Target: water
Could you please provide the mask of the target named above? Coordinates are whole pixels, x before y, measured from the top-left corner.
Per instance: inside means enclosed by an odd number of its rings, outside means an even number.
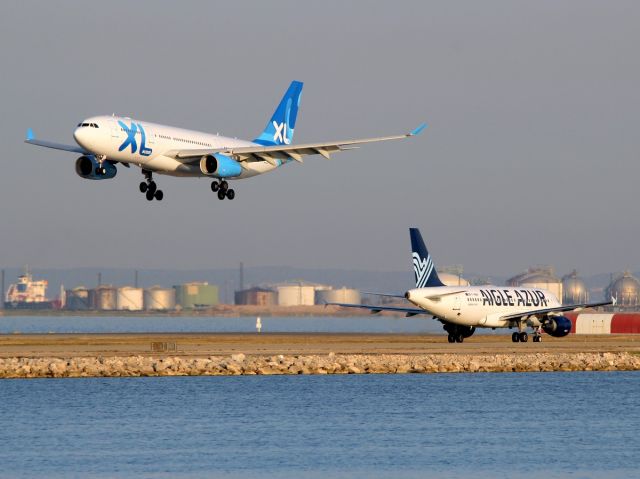
[[[463,477],[486,478],[610,478],[637,477],[640,464],[638,392],[640,388],[640,373],[635,372],[575,373],[392,375],[366,376],[196,377],[14,380],[0,381],[0,477],[96,478],[185,477],[240,478],[361,477],[382,478]]]
[[[0,316],[0,334],[23,333],[136,333],[155,332],[164,333],[199,332],[255,332],[256,317],[178,317],[156,316],[128,317],[80,316]],[[305,332],[338,333],[342,332],[365,333],[439,333],[444,335],[441,324],[428,316],[422,317],[399,318],[369,315],[362,317],[262,317],[263,332]],[[495,331],[481,329],[475,334],[505,333],[504,329]]]

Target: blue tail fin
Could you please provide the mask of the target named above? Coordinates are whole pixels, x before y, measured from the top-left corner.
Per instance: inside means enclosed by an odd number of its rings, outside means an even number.
[[[428,252],[418,228],[410,228],[410,233],[413,265],[415,277],[416,288],[444,286],[438,276],[433,262]]]
[[[298,81],[293,81],[286,92],[263,132],[253,142],[266,146],[285,145],[291,144],[293,138],[297,115],[302,91],[303,83]]]

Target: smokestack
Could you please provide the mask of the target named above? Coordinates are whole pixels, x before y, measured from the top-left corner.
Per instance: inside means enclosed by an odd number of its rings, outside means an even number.
[[[97,284],[99,288],[102,284],[102,274],[103,273],[99,272],[97,274]]]
[[[134,279],[134,287],[137,288],[138,288],[138,270],[135,270]]]
[[[239,290],[242,291],[244,290],[244,271],[243,262],[240,262],[239,273]]]
[[[1,274],[1,278],[2,296],[0,302],[0,310],[4,309],[5,297],[5,271],[6,270],[2,269]]]

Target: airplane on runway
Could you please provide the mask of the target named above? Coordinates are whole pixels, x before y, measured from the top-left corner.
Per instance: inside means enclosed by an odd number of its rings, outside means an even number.
[[[248,178],[271,171],[294,160],[301,163],[304,156],[319,154],[329,160],[331,153],[357,148],[360,144],[407,138],[416,135],[427,126],[422,125],[407,134],[374,138],[292,145],[303,82],[293,81],[261,134],[252,141],[247,141],[141,121],[115,115],[90,117],[79,123],[73,134],[78,146],[68,145],[36,139],[33,130],[29,129],[25,143],[82,154],[76,161],[75,168],[77,174],[85,179],[98,180],[110,179],[116,176],[118,162],[127,168],[131,165],[139,166],[146,178],[138,187],[148,200],[162,200],[164,195],[153,180],[153,173],[185,177],[206,177],[212,179],[211,188],[220,200],[235,198],[235,192],[229,185],[228,180]]]
[[[446,286],[440,281],[433,261],[427,250],[419,230],[415,228],[410,228],[412,255],[416,286],[403,295],[385,294],[380,295],[406,299],[418,307],[376,306],[359,304],[327,303],[343,307],[368,309],[375,313],[382,311],[405,312],[407,317],[427,313],[442,323],[450,343],[462,343],[464,339],[473,335],[477,328],[517,328],[517,332],[512,333],[512,342],[528,342],[527,326],[533,328],[533,342],[541,342],[541,330],[553,337],[564,337],[571,331],[571,321],[560,313],[586,308],[615,304],[615,298],[604,302],[564,305],[549,291],[535,288],[494,286],[490,285],[476,286]]]

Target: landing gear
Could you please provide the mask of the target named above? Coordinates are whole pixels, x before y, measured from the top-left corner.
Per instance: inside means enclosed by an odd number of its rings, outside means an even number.
[[[447,338],[449,343],[462,343],[465,338],[472,336],[475,331],[475,327],[469,327],[460,325],[456,325],[451,323],[444,323],[443,328],[448,334]]]
[[[152,179],[152,172],[147,170],[142,170],[145,175],[146,181],[141,182],[139,185],[139,189],[141,193],[145,194],[145,196],[148,201],[152,201],[154,198],[158,201],[162,200],[164,195],[162,190],[158,189],[156,183]]]
[[[211,184],[211,190],[216,193],[219,200],[223,200],[226,198],[232,201],[235,197],[235,191],[229,187],[228,182],[222,179],[220,182],[214,180]]]
[[[534,342],[541,342],[542,340],[542,336],[540,332],[540,328],[539,327],[535,329],[534,332],[532,340]]]
[[[512,333],[512,342],[528,342],[528,336],[527,332],[523,331],[521,332],[516,332]],[[534,334],[533,341],[538,343],[540,339],[536,339],[536,337]]]
[[[106,175],[106,168],[104,168],[103,163],[105,161],[106,157],[105,155],[97,155],[96,158],[98,162],[98,166],[95,170],[95,174],[99,176],[103,176]]]

